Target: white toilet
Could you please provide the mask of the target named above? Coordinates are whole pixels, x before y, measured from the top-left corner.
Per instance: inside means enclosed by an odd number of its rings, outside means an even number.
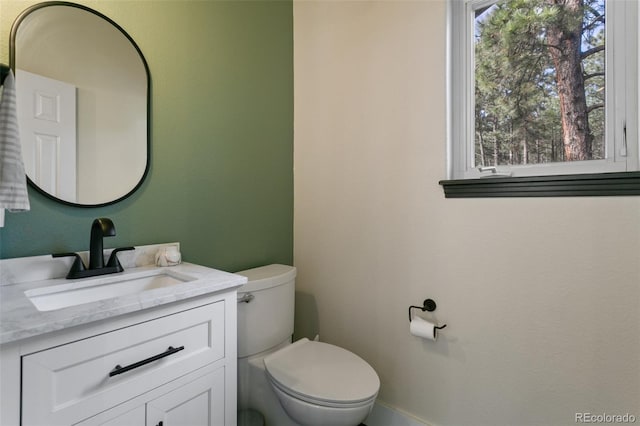
[[[371,366],[358,356],[340,347],[303,338],[291,344],[294,323],[295,267],[275,264],[239,272],[248,278],[248,282],[238,289],[238,410],[256,410],[262,413],[268,426],[357,426],[370,414],[380,386],[379,378]]]

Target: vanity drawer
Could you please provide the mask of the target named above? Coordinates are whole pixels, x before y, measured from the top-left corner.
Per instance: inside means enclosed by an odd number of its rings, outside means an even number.
[[[23,385],[22,390],[23,406],[22,420],[24,425],[70,425],[177,378],[191,371],[221,359],[225,357],[224,334],[225,308],[224,301],[213,303],[93,337],[24,356],[22,360]],[[119,372],[117,366],[124,367]]]

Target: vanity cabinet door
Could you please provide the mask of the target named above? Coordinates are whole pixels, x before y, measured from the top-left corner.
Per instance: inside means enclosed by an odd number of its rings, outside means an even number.
[[[108,416],[113,410],[106,412],[104,416],[99,419],[91,418],[73,426],[142,426],[145,424],[146,414],[146,410],[144,404],[135,408],[122,414],[116,415],[113,417]]]
[[[216,426],[231,425],[231,419],[225,420],[225,367],[220,368],[174,390],[147,403],[147,417],[146,426]]]

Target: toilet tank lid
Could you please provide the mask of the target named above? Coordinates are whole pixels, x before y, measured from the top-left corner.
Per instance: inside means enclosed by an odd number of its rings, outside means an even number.
[[[273,264],[237,272],[236,274],[247,277],[248,282],[237,289],[239,293],[262,290],[284,284],[295,279],[297,270],[293,266],[278,264]]]

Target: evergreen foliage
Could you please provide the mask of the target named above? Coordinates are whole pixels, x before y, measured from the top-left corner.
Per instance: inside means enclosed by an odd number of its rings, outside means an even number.
[[[476,164],[484,166],[529,164],[604,158],[604,44],[605,0],[503,0],[476,12],[475,27],[475,144]]]

